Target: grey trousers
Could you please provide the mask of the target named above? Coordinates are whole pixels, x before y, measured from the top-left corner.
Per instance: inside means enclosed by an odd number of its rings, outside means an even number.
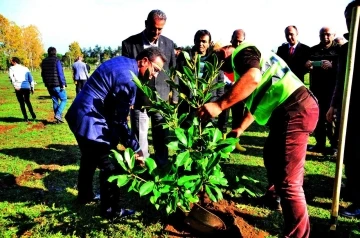
[[[140,147],[143,152],[145,158],[150,157],[149,150],[148,134],[149,128],[149,122],[151,119],[152,143],[154,147],[155,155],[155,160],[157,165],[161,166],[165,165],[168,161],[168,150],[167,146],[168,141],[169,131],[167,128],[165,129],[162,128],[162,123],[165,123],[165,119],[158,113],[151,113],[144,109],[141,110],[137,109],[131,109],[130,113],[131,123],[131,129],[136,135],[139,141]]]

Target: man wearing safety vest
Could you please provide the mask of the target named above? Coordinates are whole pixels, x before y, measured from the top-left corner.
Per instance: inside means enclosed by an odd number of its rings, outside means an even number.
[[[308,139],[316,126],[319,114],[319,110],[316,98],[293,73],[282,59],[270,51],[261,53],[258,48],[247,42],[242,42],[233,52],[230,57],[224,59],[224,65],[231,65],[235,75],[239,79],[229,91],[216,101],[205,104],[198,112],[202,120],[216,117],[224,110],[238,102],[244,100],[248,110],[239,127],[230,131],[238,138],[254,120],[261,125],[267,125],[269,129],[269,134],[264,146],[263,155],[269,183],[274,184],[276,192],[280,197],[284,220],[284,237],[309,237],[310,231],[309,217],[303,188],[304,168]]]

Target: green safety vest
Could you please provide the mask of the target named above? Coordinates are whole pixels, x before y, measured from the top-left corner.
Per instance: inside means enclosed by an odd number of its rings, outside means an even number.
[[[292,94],[295,90],[304,85],[294,74],[283,60],[273,52],[269,52],[270,54],[266,56],[261,55],[260,67],[262,78],[256,89],[246,98],[245,103],[246,106],[253,115],[256,122],[261,125],[265,125],[271,116],[272,112]],[[234,59],[237,53],[238,53],[245,48],[250,47],[256,47],[252,44],[247,42],[243,42],[236,48],[232,54],[232,67],[234,71],[234,77],[235,81],[239,80],[240,76],[236,71],[234,65]]]

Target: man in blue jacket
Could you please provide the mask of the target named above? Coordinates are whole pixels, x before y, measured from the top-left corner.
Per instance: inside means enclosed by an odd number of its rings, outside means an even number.
[[[124,210],[117,207],[117,203],[120,195],[118,187],[113,183],[107,181],[110,176],[117,172],[118,165],[112,163],[107,156],[111,149],[115,149],[119,142],[135,151],[139,160],[143,160],[143,153],[135,135],[128,126],[127,118],[130,108],[134,103],[137,88],[132,79],[133,79],[131,72],[143,80],[157,77],[163,66],[166,61],[166,57],[158,47],[149,47],[138,54],[135,60],[121,56],[116,57],[101,64],[93,73],[70,107],[65,117],[71,130],[74,134],[78,143],[82,155],[81,157],[78,181],[78,202],[84,204],[92,201],[94,196],[93,192],[92,183],[93,178],[96,168],[100,167],[100,192],[101,212],[104,217],[111,218],[118,216],[124,215]]]

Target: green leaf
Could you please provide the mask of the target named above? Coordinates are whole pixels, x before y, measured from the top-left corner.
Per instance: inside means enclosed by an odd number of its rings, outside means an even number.
[[[120,175],[120,176],[117,181],[117,186],[120,187],[125,186],[131,179],[132,178],[128,175]]]
[[[222,139],[222,133],[219,129],[215,128],[217,129],[215,130],[212,142],[215,143],[220,140]]]
[[[178,167],[184,165],[187,160],[190,156],[190,154],[188,150],[185,151],[177,155],[177,157],[175,163]]]
[[[184,129],[180,128],[176,128],[175,131],[176,136],[181,143],[185,146],[187,147],[187,139],[184,132]]]
[[[124,170],[124,171],[128,171],[128,169],[125,164],[124,161],[124,159],[120,153],[119,153],[115,150],[111,150],[112,153],[115,158],[120,165]]]
[[[148,194],[153,191],[154,185],[155,187],[155,183],[153,181],[149,181],[145,183],[140,187],[139,192],[140,196],[143,196]]]
[[[184,176],[179,179],[177,183],[180,187],[181,186],[185,183],[192,180],[196,180],[201,177],[199,176],[201,175],[190,175],[188,176]]]
[[[174,150],[175,151],[179,150],[178,145],[178,141],[174,141],[170,142],[167,146],[170,150]]]
[[[153,170],[158,167],[157,166],[156,162],[153,160],[153,159],[149,157],[150,158],[146,158],[145,160],[145,164],[148,169],[149,169],[149,173],[152,174]]]
[[[110,183],[117,179],[120,175],[112,175],[114,176],[110,176],[108,179],[108,183],[109,181]]]
[[[128,191],[129,192],[133,190],[136,191],[135,189],[137,184],[137,180],[133,180],[131,185],[129,186]]]
[[[131,172],[134,167],[135,162],[135,158],[133,157],[132,159],[131,156],[130,150],[131,149],[127,148],[124,153],[125,160]]]
[[[128,175],[117,175],[113,176],[110,176],[108,180],[109,183],[110,181],[110,183],[114,181],[115,180],[117,180],[117,186],[120,187],[124,186],[125,185],[129,182],[131,177]]]
[[[195,79],[194,75],[191,69],[187,66],[183,66],[183,69],[184,73],[190,81],[191,82],[193,82]]]
[[[216,193],[216,197],[218,201],[223,199],[223,197],[221,189],[216,186],[212,186],[212,187],[215,191]]]
[[[166,193],[170,192],[171,187],[168,185],[166,185],[161,188],[159,190],[160,193]]]
[[[213,193],[212,192],[209,186],[207,185],[205,185],[205,190],[207,194],[212,201],[217,202],[217,200]]]

